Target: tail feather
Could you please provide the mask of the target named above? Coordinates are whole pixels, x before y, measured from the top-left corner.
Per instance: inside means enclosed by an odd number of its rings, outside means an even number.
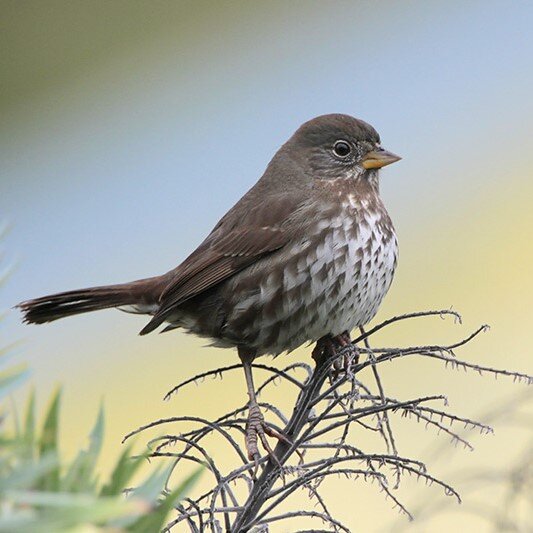
[[[157,300],[153,291],[154,285],[153,280],[139,280],[139,281],[117,285],[113,285],[75,290],[54,294],[22,302],[16,306],[21,310],[24,316],[23,320],[27,323],[40,324],[75,315],[104,309],[132,305],[143,305],[153,303]]]

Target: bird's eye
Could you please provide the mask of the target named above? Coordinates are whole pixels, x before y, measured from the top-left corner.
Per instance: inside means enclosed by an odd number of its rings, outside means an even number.
[[[335,154],[340,157],[345,157],[351,152],[351,148],[350,144],[345,141],[341,140],[335,142],[334,149]]]

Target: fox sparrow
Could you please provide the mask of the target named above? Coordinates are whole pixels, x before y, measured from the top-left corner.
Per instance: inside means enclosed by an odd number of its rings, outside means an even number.
[[[372,319],[391,284],[397,260],[397,240],[392,223],[379,195],[379,169],[401,158],[381,148],[379,135],[370,124],[346,115],[332,114],[318,117],[303,124],[275,155],[261,178],[222,218],[203,242],[179,266],[163,275],[122,284],[68,291],[19,303],[26,322],[39,324],[76,314],[108,308],[120,308],[153,317],[140,333],[146,334],[165,324],[164,331],[181,328],[211,340],[214,346],[236,347],[244,368],[250,401],[246,443],[250,459],[258,459],[258,438],[270,452],[265,434],[276,434],[265,422],[256,400],[251,364],[256,357],[266,354],[277,355],[309,342],[346,344],[350,331]]]

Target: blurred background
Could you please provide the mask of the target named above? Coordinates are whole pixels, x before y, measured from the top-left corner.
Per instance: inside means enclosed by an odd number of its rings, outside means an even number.
[[[198,2],[62,1],[0,2],[0,220],[10,227],[1,244],[10,277],[1,294],[3,343],[18,341],[15,357],[30,364],[41,403],[58,382],[64,385],[63,447],[72,454],[81,446],[103,398],[108,418],[103,468],[118,455],[122,436],[142,423],[173,414],[201,414],[209,417],[244,400],[244,380],[239,373],[208,389],[197,388],[165,404],[161,397],[179,380],[217,365],[237,362],[233,351],[202,347],[203,342],[180,333],[137,337],[146,319],[111,311],[82,316],[41,327],[24,327],[11,307],[21,300],[61,290],[118,282],[163,273],[185,258],[227,210],[260,176],[273,153],[303,121],[323,113],[344,112],[365,119],[380,132],[383,146],[403,156],[402,162],[382,171],[382,194],[397,228],[401,253],[396,279],[376,320],[411,310],[455,308],[464,315],[463,327],[436,319],[391,330],[379,340],[393,346],[458,339],[483,322],[493,328],[461,354],[470,361],[531,373],[531,334],[533,194],[532,2],[460,2]],[[435,363],[408,360],[387,367],[383,378],[392,395],[409,398],[429,393],[447,393],[453,412],[475,417],[523,393],[523,386],[487,377],[460,374]],[[504,468],[524,454],[528,431],[495,422],[496,435],[474,439],[476,452],[457,451],[432,462],[435,472],[453,482],[453,470]],[[357,531],[392,531],[397,525],[397,513],[373,485],[338,482],[329,485],[333,510]],[[491,531],[487,520],[456,507],[411,529],[426,531]],[[440,437],[413,424],[399,427],[398,447],[404,456],[423,457]],[[437,489],[422,489],[414,483],[398,495],[407,503],[446,498]],[[480,489],[483,502],[503,506],[501,493]],[[309,359],[309,349],[300,349],[277,364]]]

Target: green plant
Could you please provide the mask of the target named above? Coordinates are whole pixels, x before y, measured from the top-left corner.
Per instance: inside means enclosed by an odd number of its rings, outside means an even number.
[[[127,533],[155,533],[162,530],[171,511],[199,477],[201,470],[197,470],[169,492],[166,487],[172,468],[157,469],[134,489],[128,487],[149,453],[132,458],[131,446],[124,449],[106,482],[100,482],[97,471],[97,461],[100,454],[104,435],[104,411],[101,407],[90,435],[87,448],[80,451],[72,462],[68,463],[62,458],[59,447],[59,422],[61,402],[61,389],[53,394],[40,431],[37,426],[35,393],[30,393],[24,415],[20,417],[16,406],[8,402],[10,393],[28,379],[29,371],[24,367],[6,368],[8,348],[0,348],[0,533],[93,533],[100,532]],[[0,228],[0,239],[5,232],[5,228]],[[0,275],[0,285],[6,276]]]
[[[36,426],[35,394],[31,392],[23,419],[19,421],[15,407],[6,407],[6,397],[13,388],[21,384],[27,376],[27,370],[0,371],[0,400],[4,404],[3,415],[0,421],[0,532],[19,533],[47,533],[112,531],[116,532],[149,533],[160,531],[174,505],[188,490],[201,472],[196,471],[171,492],[164,490],[169,474],[169,469],[157,469],[142,484],[128,491],[128,485],[146,457],[131,458],[131,447],[124,449],[106,483],[99,483],[96,468],[104,434],[104,410],[100,409],[86,448],[81,450],[70,464],[64,464],[58,446],[60,404],[61,394],[60,389],[53,395],[40,432]],[[9,418],[13,419],[13,429],[7,428]]]

